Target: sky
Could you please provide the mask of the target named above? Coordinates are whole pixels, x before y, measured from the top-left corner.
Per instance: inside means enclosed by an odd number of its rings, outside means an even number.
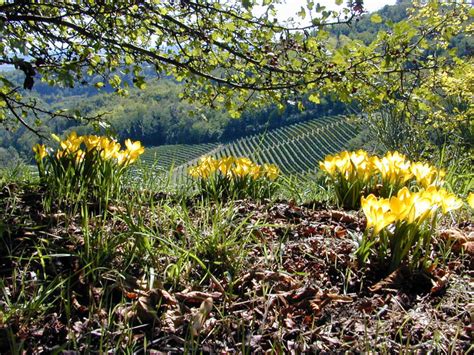
[[[397,0],[364,0],[364,7],[367,11],[372,12],[377,10],[387,5],[394,5]],[[293,10],[293,12],[298,11],[302,5],[306,5],[306,0],[286,0],[286,4],[282,5],[282,9],[289,11]],[[343,6],[337,6],[335,0],[313,0],[315,4],[319,2],[323,6],[325,6],[332,10],[336,10],[342,7],[348,2],[343,0]]]
[[[301,7],[306,7],[307,0],[286,0],[286,3],[277,5],[276,6],[278,13],[278,18],[281,20],[294,16],[296,20],[296,13],[300,11]],[[364,7],[366,11],[371,12],[375,11],[387,5],[394,5],[396,2],[396,0],[364,0]],[[326,6],[328,10],[338,10],[342,9],[347,2],[346,0],[343,1],[343,5],[339,6],[335,5],[335,0],[313,0],[315,4],[319,2],[320,6]]]
[[[364,0],[364,7],[367,11],[372,12],[377,10],[387,5],[394,5],[396,2],[396,0]],[[286,4],[283,4],[279,6],[284,12],[293,14],[297,12],[300,8],[306,4],[306,0],[286,0]],[[335,10],[342,8],[348,2],[343,0],[343,6],[338,6],[335,4],[335,0],[313,0],[316,5],[319,1],[320,5],[328,7],[328,9]]]

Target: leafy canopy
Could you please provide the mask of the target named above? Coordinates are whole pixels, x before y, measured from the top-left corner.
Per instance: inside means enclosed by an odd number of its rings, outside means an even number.
[[[23,89],[31,89],[38,77],[52,85],[71,87],[80,83],[91,83],[100,88],[107,85],[124,95],[130,82],[141,89],[146,85],[142,65],[153,66],[159,76],[172,76],[185,84],[182,96],[200,104],[223,107],[236,118],[245,107],[263,105],[273,101],[281,106],[290,98],[302,105],[302,95],[308,95],[310,101],[318,103],[322,94],[332,94],[344,101],[358,100],[370,113],[388,105],[401,112],[432,109],[431,105],[418,98],[424,94],[417,89],[428,78],[437,77],[440,72],[449,76],[449,68],[458,65],[454,60],[455,52],[448,48],[451,38],[462,33],[472,33],[472,7],[459,4],[441,4],[434,0],[425,5],[414,4],[410,17],[398,23],[387,22],[379,15],[371,15],[371,21],[385,25],[373,41],[367,45],[358,40],[347,39],[344,43],[335,43],[329,32],[330,26],[339,23],[351,24],[363,11],[363,1],[350,1],[347,8],[339,13],[331,11],[311,0],[299,12],[299,17],[313,19],[306,25],[298,25],[295,21],[282,23],[276,19],[275,4],[280,0],[204,1],[191,0],[117,1],[58,1],[43,3],[10,2],[0,1],[0,64],[11,64],[25,73]],[[0,121],[5,123],[18,122],[28,125],[27,115],[40,119],[45,113],[34,102],[25,100],[21,90],[0,74]],[[453,81],[441,79],[437,84],[456,85]],[[257,3],[265,9],[255,16]],[[453,89],[448,89],[452,95],[459,96]],[[124,75],[132,79],[126,82]],[[425,87],[431,88],[432,81]]]

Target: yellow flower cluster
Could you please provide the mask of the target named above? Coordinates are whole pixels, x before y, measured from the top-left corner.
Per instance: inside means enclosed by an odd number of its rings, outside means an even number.
[[[205,179],[215,174],[220,174],[223,176],[230,178],[243,178],[250,177],[256,180],[263,177],[273,181],[278,177],[280,172],[277,166],[273,164],[267,164],[259,165],[244,157],[224,157],[220,159],[216,159],[210,156],[200,158],[199,165],[189,168],[188,172],[192,177]]]
[[[355,180],[353,179],[367,180],[370,176],[373,166],[370,158],[367,152],[363,150],[359,150],[355,152],[344,151],[334,155],[328,155],[323,162],[320,162],[320,168],[331,176],[341,176],[346,180]]]
[[[378,179],[376,177],[380,176],[380,184],[401,185],[407,183],[410,179],[414,178],[422,187],[426,188],[432,185],[440,185],[445,174],[444,171],[436,169],[428,164],[417,162],[411,162],[403,155],[397,152],[389,152],[381,158],[377,156],[370,156],[365,150],[359,150],[355,152],[350,152],[344,151],[338,154],[327,156],[323,162],[320,162],[320,168],[332,177],[341,177],[348,181],[353,181],[357,180],[366,182],[373,178],[375,183]]]
[[[462,200],[458,198],[453,194],[448,192],[444,189],[431,186],[419,192],[411,193],[407,187],[402,188],[395,197],[394,195],[389,199],[382,198],[378,199],[375,195],[371,194],[366,198],[362,197],[361,202],[362,208],[367,220],[367,228],[373,227],[373,233],[376,235],[384,228],[393,223],[402,222],[421,224],[423,221],[432,216],[440,209],[444,215],[450,211],[460,208],[463,204]]]
[[[73,156],[77,163],[81,162],[87,153],[95,150],[95,151],[99,152],[101,158],[105,160],[115,159],[119,165],[127,165],[134,162],[144,151],[144,148],[139,141],[133,142],[129,139],[125,140],[126,149],[121,150],[121,144],[104,136],[88,135],[82,136],[78,136],[76,132],[71,132],[66,139],[59,142],[62,149],[58,149],[55,155],[57,159],[67,156]],[[48,155],[48,154],[44,145],[37,144],[33,147],[33,151],[36,153],[36,159],[41,160]]]
[[[468,197],[467,198],[467,202],[469,206],[473,209],[474,209],[474,193],[469,193]]]
[[[411,163],[407,160],[405,156],[397,152],[387,152],[385,156],[381,158],[374,156],[370,156],[370,168],[373,168],[374,173],[379,172],[382,178],[382,181],[388,183],[392,185],[402,184],[409,180],[413,177],[413,173],[411,171]]]

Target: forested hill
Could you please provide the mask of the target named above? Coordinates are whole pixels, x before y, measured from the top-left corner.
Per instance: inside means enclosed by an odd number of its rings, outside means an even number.
[[[226,142],[252,134],[325,115],[344,113],[345,107],[328,99],[323,100],[319,106],[307,102],[305,111],[301,112],[294,106],[290,105],[282,112],[272,105],[262,110],[245,112],[240,119],[232,119],[225,111],[206,108],[197,108],[179,99],[181,89],[181,85],[170,79],[149,79],[146,89],[141,90],[130,86],[128,96],[121,96],[105,91],[95,94],[88,88],[65,89],[64,95],[56,90],[41,92],[44,85],[40,85],[32,92],[32,96],[46,108],[54,110],[67,108],[72,112],[77,111],[86,116],[92,116],[103,112],[110,125],[109,129],[117,134],[120,139],[128,137],[142,141],[145,145],[152,146],[167,144],[190,144],[220,142]],[[38,140],[32,133],[21,127],[17,131],[10,132],[0,129],[0,160],[2,155],[7,159],[13,155],[30,155],[30,147]],[[92,132],[93,128],[89,126],[78,126],[77,122],[60,119],[56,119],[47,123],[50,130],[59,133],[70,130],[76,130],[81,133]]]
[[[376,12],[380,17],[380,23],[372,21],[370,16],[365,16],[352,22],[350,25],[340,25],[332,27],[330,31],[339,42],[344,41],[345,37],[362,40],[366,44],[372,42],[379,30],[388,30],[387,23],[391,22],[396,23],[404,19],[408,16],[408,9],[412,6],[413,0],[397,0],[396,4],[392,6],[387,5]],[[474,51],[474,43],[472,39],[462,35],[454,37],[454,38],[451,42],[450,48],[455,48],[458,56],[463,57],[471,56]]]

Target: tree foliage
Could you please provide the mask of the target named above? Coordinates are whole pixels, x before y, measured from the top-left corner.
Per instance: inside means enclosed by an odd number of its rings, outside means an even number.
[[[311,20],[304,25],[277,20],[275,6],[280,0],[264,0],[261,15],[256,15],[257,0],[227,1],[158,0],[152,1],[120,1],[106,2],[89,0],[80,2],[60,1],[45,3],[11,2],[0,1],[0,63],[13,65],[24,73],[23,87],[31,90],[38,78],[51,85],[72,87],[80,83],[91,83],[98,88],[109,86],[120,94],[126,94],[129,83],[143,89],[146,84],[143,63],[153,67],[158,76],[172,76],[185,84],[181,96],[202,105],[225,108],[231,116],[237,117],[248,107],[263,106],[272,101],[281,107],[290,99],[295,100],[302,109],[305,96],[313,103],[319,103],[323,95],[332,95],[345,102],[356,101],[369,116],[389,108],[391,115],[398,115],[406,123],[426,123],[445,120],[455,110],[457,119],[467,117],[470,112],[466,101],[473,92],[464,93],[454,92],[450,73],[461,73],[456,67],[469,67],[468,59],[458,59],[455,51],[449,47],[452,37],[472,35],[472,9],[469,5],[447,4],[431,1],[423,5],[415,3],[407,9],[408,17],[400,21],[393,21],[378,14],[370,16],[371,22],[383,28],[369,40],[346,37],[343,41],[334,41],[331,30],[335,24],[351,25],[363,12],[363,1],[350,1],[347,8],[340,12],[328,11],[325,7],[308,0],[297,16]],[[0,91],[0,120],[4,122],[20,121],[26,125],[25,117],[29,114],[39,119],[47,113],[34,102],[25,100],[20,89],[2,75]],[[440,97],[451,105],[440,107]],[[65,117],[76,117],[76,114],[58,112]]]

